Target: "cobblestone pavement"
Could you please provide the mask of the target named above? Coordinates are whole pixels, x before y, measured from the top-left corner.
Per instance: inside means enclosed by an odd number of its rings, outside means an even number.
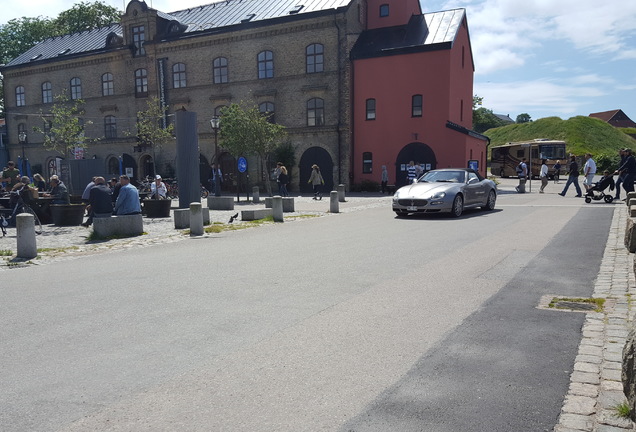
[[[51,225],[43,225],[43,233],[36,237],[38,255],[35,259],[25,260],[15,257],[17,250],[16,228],[8,228],[7,237],[0,237],[0,271],[16,268],[48,264],[55,261],[76,258],[82,256],[123,248],[146,247],[152,245],[181,241],[189,238],[188,230],[175,230],[172,212],[170,218],[143,218],[145,235],[130,238],[112,239],[104,241],[88,241],[93,229],[80,226],[62,227]],[[311,217],[330,216],[330,197],[326,196],[321,200],[314,200],[310,197],[294,197],[295,212],[284,214],[285,222],[292,222]],[[390,208],[391,196],[377,194],[366,196],[347,196],[346,201],[339,203],[339,213],[345,213],[371,207],[384,206]],[[265,208],[264,199],[258,204],[246,201],[244,195],[239,202],[235,202],[235,210],[227,211],[210,210],[210,224],[220,224],[229,227],[230,217],[242,210]],[[254,227],[254,223],[241,221],[240,217],[232,223],[232,229]],[[178,207],[178,200],[173,200],[173,210]],[[203,234],[210,237],[216,234]]]
[[[571,378],[570,387],[563,404],[558,424],[554,428],[554,432],[578,432],[582,431],[607,432],[631,431],[636,429],[630,420],[618,417],[614,408],[619,404],[626,401],[622,388],[621,378],[622,352],[629,330],[634,318],[634,312],[630,307],[630,296],[636,295],[636,287],[633,269],[634,257],[624,246],[624,234],[628,212],[626,206],[618,205],[615,209],[612,224],[594,291],[593,297],[606,299],[603,312],[588,312],[582,331],[582,338]]]

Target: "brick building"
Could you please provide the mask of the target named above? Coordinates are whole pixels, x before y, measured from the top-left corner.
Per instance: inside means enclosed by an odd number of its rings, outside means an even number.
[[[402,158],[415,157],[423,163],[433,155],[434,166],[465,165],[476,158],[482,171],[484,166],[485,139],[471,132],[473,65],[464,9],[422,15],[418,0],[229,0],[170,13],[154,10],[141,0],[131,0],[119,22],[100,29],[45,40],[2,67],[10,156],[17,159],[23,146],[32,166],[49,176],[59,169],[59,160],[69,155],[55,154],[42,148],[43,136],[32,129],[44,125],[40,112],[49,111],[57,93],[85,101],[83,118],[87,136],[102,138],[77,157],[95,160],[101,175],[119,174],[120,167],[131,169],[137,179],[153,173],[153,157],[159,174],[174,175],[176,152],[172,143],[155,150],[134,138],[137,112],[146,109],[147,100],[155,96],[173,112],[181,108],[197,113],[202,182],[206,179],[214,154],[214,133],[208,121],[229,103],[247,102],[258,106],[261,111],[273,113],[274,121],[285,126],[298,163],[292,170],[292,190],[304,189],[313,162],[320,165],[328,187],[340,183],[358,183],[365,179],[379,181],[380,164],[389,164],[397,170],[392,174],[399,183]],[[378,116],[373,129],[360,113],[366,113],[369,88],[377,89]],[[233,156],[221,151],[219,161],[228,180],[236,174],[236,162]],[[404,104],[396,95],[408,97],[408,122],[393,115],[393,108]],[[265,179],[267,174],[258,171],[256,162],[249,165],[252,179]],[[413,103],[422,103],[420,115],[412,115]],[[19,143],[19,131],[27,132],[27,142]],[[364,161],[369,152],[379,157]],[[392,116],[379,116],[384,112],[392,112]]]

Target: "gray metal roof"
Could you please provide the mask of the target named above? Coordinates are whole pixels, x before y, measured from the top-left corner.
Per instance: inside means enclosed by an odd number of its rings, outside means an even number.
[[[365,31],[361,34],[353,48],[351,54],[351,59],[359,59],[400,54],[417,51],[437,49],[451,47],[455,39],[460,25],[465,15],[465,9],[456,9],[447,11],[436,12],[412,16],[408,24],[399,26],[374,29]]]
[[[181,24],[187,26],[186,33],[222,28],[247,22],[257,22],[277,18],[297,16],[317,12],[332,10],[348,6],[351,0],[224,0],[222,1],[168,13],[157,11],[159,17],[167,21],[177,21]],[[109,34],[114,33],[122,37],[122,29],[119,23],[110,26],[88,31],[44,40],[8,63],[6,67],[16,66],[32,62],[55,59],[59,57],[98,51],[106,49],[106,41]]]

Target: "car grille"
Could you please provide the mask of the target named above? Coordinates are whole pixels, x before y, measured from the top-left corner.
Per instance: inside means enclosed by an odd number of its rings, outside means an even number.
[[[426,206],[428,202],[427,200],[419,199],[402,199],[398,200],[399,205],[404,206]]]

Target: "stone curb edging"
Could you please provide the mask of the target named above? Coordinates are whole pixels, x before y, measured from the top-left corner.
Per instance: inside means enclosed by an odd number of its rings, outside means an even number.
[[[633,270],[633,256],[624,246],[624,232],[628,215],[628,208],[620,206],[615,209],[608,239],[595,285],[593,297],[614,300],[606,302],[604,312],[588,312],[582,331],[582,338],[571,376],[570,387],[563,404],[557,425],[553,432],[615,432],[636,430],[633,421],[616,416],[613,407],[626,401],[621,380],[622,353],[635,312],[630,309],[629,297],[636,294],[636,284]]]

